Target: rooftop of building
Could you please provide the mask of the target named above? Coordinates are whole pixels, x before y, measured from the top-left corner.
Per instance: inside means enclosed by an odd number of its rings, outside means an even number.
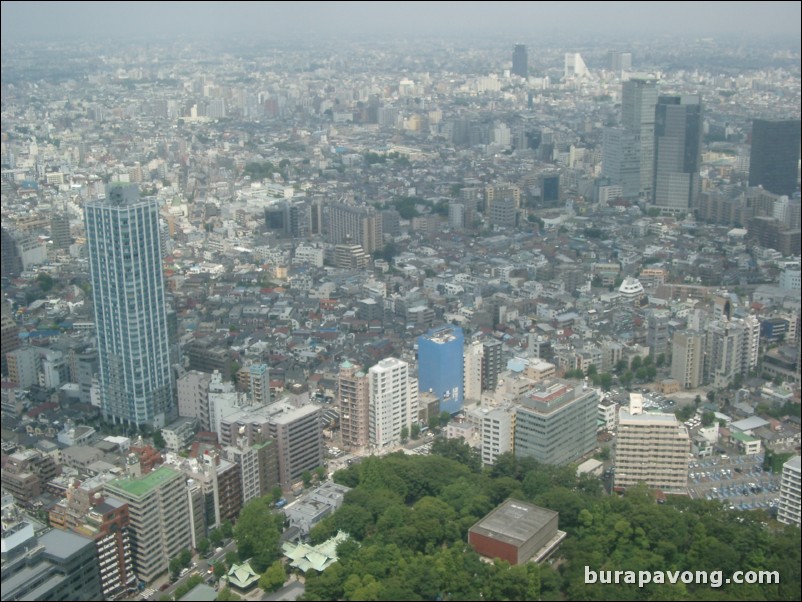
[[[451,327],[447,326],[431,330],[420,337],[423,339],[438,344],[445,344],[459,339],[462,335],[462,330],[458,327]]]
[[[735,430],[743,432],[756,429],[765,426],[769,424],[766,420],[757,416],[753,416],[748,418],[747,418],[731,423],[730,427]]]
[[[787,467],[792,470],[799,472],[802,470],[802,465],[801,463],[802,459],[799,455],[791,458],[786,462],[784,463],[783,468]]]
[[[628,423],[633,424],[661,424],[671,426],[679,426],[679,422],[674,414],[664,413],[657,413],[645,412],[632,414],[627,407],[622,407],[619,411],[619,423],[622,424]]]
[[[754,442],[759,440],[756,438],[741,432],[732,432],[731,435],[732,438],[742,443],[749,443]]]
[[[553,519],[558,516],[558,512],[516,500],[508,499],[471,527],[470,531],[478,534],[487,536],[513,545],[520,546],[534,536]]]
[[[166,466],[161,467],[142,477],[138,478],[134,478],[118,479],[110,482],[108,486],[121,490],[130,495],[138,498],[143,497],[180,474],[175,470]]]

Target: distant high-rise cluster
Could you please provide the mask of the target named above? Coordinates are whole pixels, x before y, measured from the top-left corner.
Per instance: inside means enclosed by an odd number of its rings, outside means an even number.
[[[603,135],[602,174],[610,184],[620,186],[621,196],[626,199],[650,202],[663,213],[679,215],[694,209],[699,205],[701,156],[703,129],[703,106],[699,96],[658,96],[656,79],[648,76],[635,76],[624,82],[622,88],[622,103],[621,126],[606,128]],[[611,53],[611,61],[619,63],[625,59]]]
[[[620,77],[623,73],[631,71],[632,67],[632,54],[628,52],[610,51],[608,54],[608,69]]]
[[[622,198],[632,200],[650,197],[653,184],[654,164],[654,155],[655,109],[657,102],[657,83],[653,78],[641,76],[629,79],[622,85],[622,104],[621,127],[606,128],[603,135],[602,174],[613,184],[620,185]]]

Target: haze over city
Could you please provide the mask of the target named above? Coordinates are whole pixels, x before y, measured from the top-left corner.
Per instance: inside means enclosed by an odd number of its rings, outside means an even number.
[[[31,38],[92,38],[121,37],[125,39],[173,36],[190,37],[197,35],[219,37],[242,34],[266,37],[289,38],[317,35],[332,37],[343,35],[380,36],[448,36],[535,35],[602,38],[625,36],[630,39],[655,36],[800,37],[800,2],[627,2],[509,2],[478,3],[426,2],[206,2],[150,2],[130,3],[64,2],[3,2],[2,7],[2,36],[11,40]]]

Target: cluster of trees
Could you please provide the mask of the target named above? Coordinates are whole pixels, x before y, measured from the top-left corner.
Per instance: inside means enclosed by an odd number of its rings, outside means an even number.
[[[255,162],[246,164],[244,171],[244,174],[249,176],[255,180],[260,180],[271,177],[275,173],[279,171],[273,163],[269,161],[258,163]]]
[[[274,562],[281,557],[280,542],[280,537],[283,530],[283,515],[273,513],[271,509],[271,500],[268,495],[251,501],[243,507],[233,533],[238,548],[239,560],[244,561],[250,559],[251,567],[257,572],[262,573]]]
[[[388,159],[393,160],[394,163],[398,165],[407,166],[412,165],[408,157],[404,156],[397,152],[392,152],[384,154],[380,154],[372,152],[367,152],[364,156],[365,162],[369,165],[380,163],[385,163]]]
[[[800,578],[799,530],[770,523],[763,512],[725,512],[718,502],[677,498],[660,505],[646,488],[633,488],[623,497],[605,495],[597,478],[576,475],[575,467],[549,467],[505,453],[492,468],[482,468],[474,451],[460,441],[436,442],[431,456],[392,455],[370,459],[335,474],[335,480],[353,488],[346,496],[343,506],[313,529],[311,539],[319,543],[343,529],[352,537],[338,548],[339,561],[321,574],[307,574],[305,600],[409,600],[442,599],[544,600],[707,599],[798,599]],[[478,520],[510,496],[559,511],[560,529],[569,532],[554,564],[510,567],[506,562],[483,563],[467,544],[467,530]],[[782,583],[769,585],[724,585],[716,590],[707,585],[652,585],[648,586],[584,584],[584,566],[597,570],[721,570],[726,574],[739,570],[779,570]]]
[[[391,202],[391,206],[396,209],[402,219],[410,219],[421,216],[421,212],[416,207],[416,205],[430,207],[434,206],[432,202],[420,197],[402,197]]]
[[[173,580],[177,579],[178,576],[182,569],[189,567],[192,559],[192,553],[187,549],[182,549],[179,555],[171,559],[169,563],[169,571]]]
[[[161,600],[179,600],[195,587],[203,582],[203,578],[198,575],[192,575],[187,581],[176,588],[171,597],[162,596]]]
[[[613,372],[617,375],[622,386],[628,388],[634,381],[641,382],[651,382],[656,378],[658,369],[666,363],[665,354],[659,354],[654,361],[651,355],[643,359],[637,356],[629,363],[624,359],[618,361]],[[564,374],[565,378],[581,379],[587,376],[595,387],[600,387],[606,391],[610,389],[613,383],[613,374],[607,372],[599,373],[595,365],[589,365],[587,372],[580,369],[569,370]]]

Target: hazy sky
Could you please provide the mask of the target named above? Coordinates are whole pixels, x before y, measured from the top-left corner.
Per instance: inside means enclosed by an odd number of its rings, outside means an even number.
[[[9,39],[36,37],[137,37],[250,33],[297,35],[346,33],[350,34],[447,35],[462,33],[497,35],[519,35],[545,33],[627,35],[646,34],[722,36],[731,34],[742,36],[789,35],[800,36],[800,2],[420,2],[42,2],[2,1],[2,37]]]

